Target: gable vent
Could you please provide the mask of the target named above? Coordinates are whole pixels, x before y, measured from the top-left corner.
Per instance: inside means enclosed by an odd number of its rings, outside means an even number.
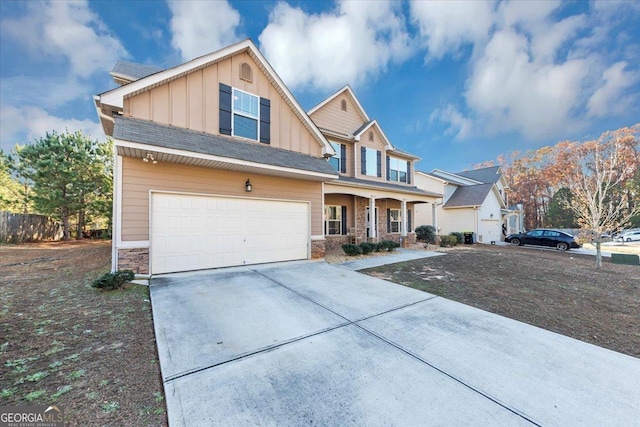
[[[347,111],[347,104],[346,100],[342,99],[344,100],[341,100],[341,107],[342,111]]]
[[[240,66],[240,79],[250,82],[252,82],[253,78],[253,75],[251,67],[248,63],[242,63]]]
[[[369,141],[374,141],[374,134],[371,130],[369,133]]]

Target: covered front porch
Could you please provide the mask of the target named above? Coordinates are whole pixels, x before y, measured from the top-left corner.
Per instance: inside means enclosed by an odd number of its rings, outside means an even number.
[[[404,247],[416,241],[414,229],[415,206],[420,203],[434,203],[441,197],[416,188],[390,184],[362,182],[362,180],[356,184],[336,181],[325,185],[324,192],[324,231],[327,251],[339,251],[344,243],[378,242],[385,240],[391,240],[399,243]]]

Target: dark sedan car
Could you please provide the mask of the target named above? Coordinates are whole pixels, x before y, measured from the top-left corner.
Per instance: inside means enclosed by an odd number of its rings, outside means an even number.
[[[558,250],[565,251],[571,248],[580,248],[580,246],[575,240],[573,236],[567,233],[561,231],[550,229],[535,229],[525,233],[513,234],[506,237],[505,241],[517,246],[524,245],[533,245],[553,247],[557,248]]]

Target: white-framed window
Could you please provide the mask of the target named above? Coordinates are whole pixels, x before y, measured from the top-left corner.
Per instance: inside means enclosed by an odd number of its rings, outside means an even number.
[[[378,165],[377,150],[366,147],[366,176],[378,176],[378,168],[377,170]]]
[[[342,144],[333,142],[330,142],[331,145],[336,153],[337,154],[328,159],[330,164],[336,171],[340,172],[342,163],[344,161],[341,157],[342,149]]]
[[[389,221],[390,229],[387,231],[390,233],[399,233],[401,229],[401,210],[399,209],[390,209],[389,212]]]
[[[327,205],[324,212],[325,228],[325,235],[338,235],[342,234],[342,206]]]
[[[389,169],[390,169],[389,173],[389,177],[390,181],[404,182],[405,184],[407,181],[407,161],[391,157],[389,159]]]
[[[259,140],[259,113],[260,109],[259,97],[235,88],[233,88],[232,104],[233,118],[233,135],[255,140]]]

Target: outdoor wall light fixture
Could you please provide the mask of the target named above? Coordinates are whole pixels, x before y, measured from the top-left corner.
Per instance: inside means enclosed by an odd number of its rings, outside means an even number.
[[[152,153],[147,153],[145,157],[142,158],[143,162],[148,163],[148,162],[152,162],[153,164],[157,164],[158,162],[155,158]]]
[[[248,178],[245,184],[245,188],[246,192],[251,192],[252,190],[252,185],[249,179]]]
[[[490,218],[493,218],[494,216],[494,215],[492,212],[490,215]]]

